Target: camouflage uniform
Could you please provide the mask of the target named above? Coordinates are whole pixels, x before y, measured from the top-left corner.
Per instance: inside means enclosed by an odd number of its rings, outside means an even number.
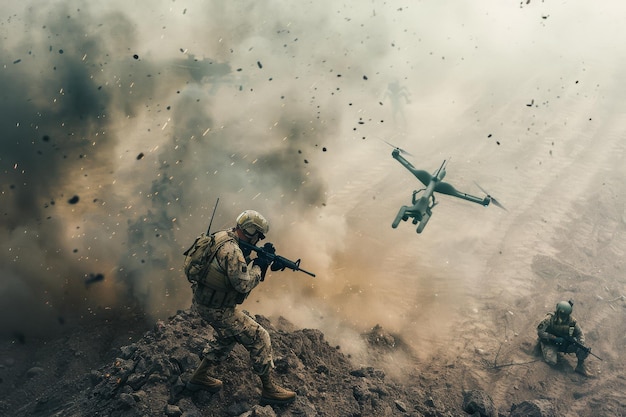
[[[254,372],[258,375],[262,384],[261,401],[265,404],[287,404],[295,401],[296,393],[282,387],[275,381],[270,337],[267,331],[251,317],[236,308],[264,278],[270,264],[273,271],[285,269],[283,264],[275,259],[260,255],[257,250],[257,257],[251,261],[249,250],[243,251],[239,245],[243,242],[253,245],[264,238],[269,229],[269,223],[261,214],[253,210],[246,210],[238,216],[235,228],[214,233],[209,236],[201,235],[185,253],[184,269],[193,289],[193,309],[214,328],[215,336],[204,353],[204,358],[185,386],[191,391],[204,390],[214,393],[219,391],[223,385],[222,381],[209,375],[208,371],[211,366],[225,359],[237,343],[243,345],[249,352]],[[264,245],[263,254],[276,252],[273,245],[268,242]]]
[[[555,344],[554,339],[570,336],[576,339],[584,346],[585,340],[583,332],[574,317],[568,315],[562,322],[554,313],[548,313],[546,317],[538,324],[537,331],[544,360],[551,365],[556,365],[558,360],[559,353],[575,353],[580,363],[586,359],[589,353],[577,347],[576,345],[565,343],[559,346]]]
[[[262,279],[262,272],[260,267],[245,257],[237,242],[232,230],[224,232],[218,232],[214,235],[228,233],[226,240],[219,246],[211,263],[209,274],[213,274],[215,279],[222,280],[219,286],[225,295],[216,299],[221,301],[216,302],[215,285],[205,285],[202,281],[193,286],[193,308],[198,312],[200,316],[212,326],[215,332],[215,337],[204,352],[207,359],[213,362],[219,362],[225,359],[238,342],[249,351],[254,372],[260,375],[266,372],[268,368],[273,366],[270,336],[266,330],[248,315],[237,309],[236,305],[242,303],[248,295],[259,283]]]

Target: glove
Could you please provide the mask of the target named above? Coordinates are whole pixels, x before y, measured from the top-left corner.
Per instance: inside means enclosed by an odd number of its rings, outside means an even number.
[[[261,281],[265,279],[266,272],[271,262],[270,258],[266,254],[259,252],[257,257],[253,261],[253,265],[259,266],[261,270]],[[264,244],[263,248],[266,253],[273,254],[275,253],[275,249],[272,243],[268,242]]]
[[[285,266],[278,259],[274,258],[273,262],[271,262],[271,267],[269,268],[273,271],[284,270]],[[263,246],[264,251],[268,254],[274,255],[276,252],[276,250],[273,244],[269,242],[266,242]]]
[[[267,242],[263,245],[263,249],[266,253],[274,255],[276,252],[276,250],[273,244],[269,242]]]
[[[560,337],[556,337],[553,341],[555,345],[559,346],[563,345],[564,341],[565,341],[564,338]]]
[[[261,271],[260,277],[260,281],[264,281],[267,269],[268,269],[269,264],[266,259],[267,258],[260,257],[256,257],[252,262],[253,266],[259,266],[259,267]]]

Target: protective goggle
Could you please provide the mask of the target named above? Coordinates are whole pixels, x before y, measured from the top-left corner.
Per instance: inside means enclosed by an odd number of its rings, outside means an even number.
[[[259,240],[261,240],[265,238],[264,234],[259,232],[257,228],[253,226],[249,226],[241,229],[246,237],[251,238],[257,237],[258,235]]]

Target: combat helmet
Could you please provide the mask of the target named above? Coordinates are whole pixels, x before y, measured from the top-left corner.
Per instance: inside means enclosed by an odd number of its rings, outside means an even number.
[[[572,301],[561,301],[556,304],[556,308],[555,311],[557,315],[563,318],[568,316],[570,315],[572,311],[573,303]]]
[[[247,237],[252,238],[258,233],[259,239],[264,239],[269,230],[269,223],[260,213],[254,210],[246,210],[237,217],[236,222],[237,226]]]

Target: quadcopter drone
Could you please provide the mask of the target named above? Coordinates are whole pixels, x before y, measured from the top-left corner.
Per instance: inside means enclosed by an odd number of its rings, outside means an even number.
[[[500,203],[477,184],[478,187],[486,196],[482,198],[458,191],[451,184],[442,181],[446,174],[446,165],[448,161],[444,160],[440,167],[432,174],[426,171],[417,169],[407,160],[400,154],[404,153],[410,155],[409,153],[400,148],[394,146],[384,141],[394,148],[391,155],[395,159],[414,175],[426,188],[413,191],[412,198],[412,206],[402,206],[392,224],[392,228],[397,228],[401,220],[406,221],[411,217],[414,225],[418,225],[416,232],[421,234],[432,215],[432,209],[437,203],[435,197],[435,193],[439,193],[448,195],[486,206],[492,203],[496,206],[506,210]]]

